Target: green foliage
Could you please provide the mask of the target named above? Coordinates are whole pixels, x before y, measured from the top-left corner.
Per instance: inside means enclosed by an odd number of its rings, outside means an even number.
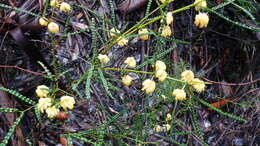
[[[43,123],[42,122],[41,114],[37,106],[35,106],[34,109],[34,113],[36,118],[39,123]]]
[[[0,112],[5,112],[9,113],[14,112],[20,112],[20,110],[13,108],[1,108],[0,106]]]
[[[39,17],[39,15],[30,11],[29,11],[22,9],[18,8],[3,4],[4,3],[0,3],[0,7],[8,9],[10,9],[20,12],[25,13],[32,16],[37,17]]]
[[[108,83],[103,74],[102,70],[100,69],[98,69],[98,72],[103,85],[103,87],[104,87],[106,92],[109,96],[109,98],[110,96],[113,100],[114,98],[109,90]]]
[[[24,96],[17,92],[13,90],[2,87],[0,87],[0,90],[2,90],[8,93],[13,95],[19,99],[29,104],[34,105],[37,103],[35,102],[29,98]]]
[[[6,135],[2,141],[0,145],[0,146],[4,146],[7,145],[9,140],[15,131],[16,126],[19,124],[24,115],[24,112],[21,112],[20,116],[17,118],[11,127],[8,131]]]
[[[92,65],[88,71],[86,83],[85,88],[85,98],[88,99],[91,97],[90,89],[90,85],[93,73],[94,69],[94,65],[93,67]]]

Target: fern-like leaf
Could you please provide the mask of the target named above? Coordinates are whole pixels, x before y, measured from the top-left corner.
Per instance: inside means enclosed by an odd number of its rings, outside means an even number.
[[[100,76],[100,78],[105,89],[105,90],[109,96],[109,98],[110,96],[113,100],[114,98],[109,90],[108,83],[103,74],[102,70],[100,69],[98,69],[98,72]]]
[[[20,110],[13,108],[0,108],[0,112],[12,113],[13,112],[20,112]]]

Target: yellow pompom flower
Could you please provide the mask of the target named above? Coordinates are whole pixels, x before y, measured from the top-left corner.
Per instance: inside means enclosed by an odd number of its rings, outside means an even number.
[[[204,82],[201,80],[197,78],[193,79],[191,84],[192,86],[196,91],[197,92],[199,93],[204,91],[206,86]]]
[[[53,118],[57,116],[59,112],[59,109],[54,106],[47,108],[46,111],[48,118]]]
[[[163,82],[167,77],[168,74],[167,73],[165,70],[160,69],[155,72],[155,77],[159,79],[159,81]]]
[[[130,86],[132,82],[133,78],[129,75],[126,75],[122,77],[122,81],[123,85],[128,86]]]
[[[38,108],[41,113],[44,113],[44,110],[48,108],[48,107],[52,105],[52,99],[50,98],[40,98],[37,105]]]
[[[39,85],[38,87],[37,85],[36,91],[35,91],[37,96],[41,98],[47,97],[49,93],[48,89],[49,91],[49,88],[47,86],[43,85]]]
[[[134,57],[128,57],[124,62],[127,66],[127,67],[131,68],[135,68],[136,66],[136,61]]]
[[[158,133],[162,131],[161,129],[163,128],[159,125],[155,125],[154,130],[154,132]]]
[[[55,34],[59,32],[59,25],[57,23],[51,22],[48,24],[48,29],[50,32]]]
[[[185,100],[186,98],[186,94],[184,90],[182,89],[175,89],[172,94],[174,97],[175,95],[175,100]]]
[[[149,79],[145,79],[147,80],[143,81],[142,86],[144,87],[140,90],[144,91],[145,89],[146,94],[150,94],[153,93],[156,87],[156,85],[154,81]]]
[[[171,36],[172,32],[170,26],[168,25],[164,25],[162,30],[161,35],[163,37],[167,37]]]
[[[194,78],[194,73],[190,70],[185,70],[185,71],[181,73],[181,80],[187,82],[191,82]]]
[[[166,24],[169,25],[173,22],[173,17],[172,12],[168,12],[166,15]]]
[[[122,47],[126,45],[127,45],[128,41],[128,40],[122,37],[119,37],[118,41],[118,45]]]
[[[39,24],[42,26],[47,26],[48,24],[48,20],[46,18],[42,17],[39,19]]]
[[[138,32],[139,35],[141,36],[138,37],[143,40],[148,40],[149,39],[149,35],[144,33],[148,33],[148,31],[145,27],[144,29],[140,29]],[[145,35],[141,35],[139,34],[143,34]]]
[[[194,24],[198,27],[200,28],[207,27],[207,26],[209,22],[209,17],[207,13],[198,12],[200,13],[196,15],[195,18]]]
[[[155,69],[156,71],[159,70],[166,70],[166,65],[163,61],[157,60],[159,61],[156,61],[155,65]]]
[[[71,8],[70,4],[66,3],[67,2],[62,2],[60,6],[60,11],[67,12],[68,12],[72,9]]]
[[[106,55],[99,54],[98,57],[99,61],[104,64],[108,63],[110,60],[108,56]]]
[[[118,29],[114,28],[112,28],[111,30],[110,28],[109,36],[112,37],[116,36],[120,34],[120,31]]]
[[[59,8],[59,1],[57,0],[51,0],[50,2],[50,6],[55,8]]]
[[[168,124],[164,124],[162,127],[163,131],[166,132],[170,131],[171,127],[172,126]]]
[[[200,11],[202,7],[203,8],[207,8],[207,4],[206,0],[195,0],[194,4],[197,3],[195,7],[196,12],[197,11]]]
[[[170,113],[167,113],[166,117],[166,121],[168,121],[172,120],[172,117]]]
[[[75,101],[74,97],[68,96],[62,96],[60,99],[60,104],[64,110],[70,109],[71,111],[74,107]]]

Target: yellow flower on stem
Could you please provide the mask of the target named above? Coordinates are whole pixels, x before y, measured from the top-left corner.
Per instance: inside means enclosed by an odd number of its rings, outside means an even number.
[[[59,1],[57,0],[51,0],[50,2],[50,6],[55,8],[59,8]]]
[[[172,117],[170,113],[167,113],[166,117],[166,121],[168,121],[172,120]]]
[[[48,29],[50,32],[55,34],[59,32],[59,25],[57,23],[51,22],[48,24]]]
[[[186,82],[190,83],[194,78],[194,73],[190,70],[185,70],[185,71],[181,73],[181,81],[182,79],[185,83]]]
[[[175,100],[185,100],[186,98],[186,94],[184,90],[182,89],[175,89],[172,94],[174,97],[175,95]]]
[[[140,35],[139,38],[143,40],[148,40],[149,39],[149,35],[144,33],[149,33],[147,29],[145,27],[144,29],[140,29],[138,32],[139,36]],[[144,34],[145,35],[142,35],[140,34]]]
[[[166,65],[163,61],[157,60],[159,61],[156,61],[155,65],[155,69],[156,71],[159,70],[166,70]]]
[[[69,12],[71,10],[71,6],[67,3],[66,2],[62,2],[60,6],[60,11],[67,12]]]
[[[154,132],[158,133],[162,131],[161,129],[163,128],[159,125],[155,125],[154,130]]]
[[[122,81],[123,85],[128,86],[130,86],[132,82],[133,78],[129,75],[126,75],[122,77]]]
[[[197,92],[199,93],[204,91],[206,86],[205,87],[205,83],[201,80],[197,78],[196,78],[192,80],[191,84],[192,86],[196,91]]]
[[[42,17],[39,19],[39,24],[42,26],[47,26],[48,24],[48,20],[46,18]]]
[[[142,86],[144,87],[140,90],[144,91],[145,89],[146,94],[150,94],[153,93],[156,87],[156,85],[154,81],[149,79],[145,79],[147,80],[143,81]]]
[[[209,17],[207,13],[198,12],[200,13],[196,15],[195,18],[194,24],[198,27],[200,28],[207,27],[207,26],[209,22]]]
[[[197,11],[200,11],[202,7],[203,8],[207,8],[207,4],[206,0],[195,0],[194,4],[197,3],[195,7],[196,12]]]
[[[171,127],[172,126],[168,124],[164,124],[162,127],[163,131],[166,132],[170,131]]]
[[[46,97],[48,97],[49,91],[50,90],[47,86],[43,85],[39,85],[38,87],[37,85],[36,91],[35,91],[37,96],[41,98]]]
[[[47,108],[46,111],[48,118],[53,118],[57,116],[59,112],[59,109],[54,106]]]
[[[166,24],[169,25],[173,22],[173,17],[172,12],[168,12],[166,15]]]
[[[127,45],[128,41],[128,40],[122,37],[119,37],[118,41],[118,45],[122,47],[126,45]]]
[[[98,57],[99,61],[104,64],[108,63],[110,60],[108,56],[106,55],[99,54]]]
[[[171,29],[169,25],[164,25],[162,30],[161,35],[163,37],[169,37],[173,34],[172,33]]]
[[[128,57],[124,62],[127,66],[127,67],[131,68],[135,68],[136,66],[136,61],[134,57]]]
[[[52,105],[52,99],[50,98],[40,98],[37,105],[38,108],[41,113],[44,113],[44,110],[48,108],[48,107]]]
[[[155,73],[155,77],[159,79],[159,81],[163,82],[167,77],[168,75],[166,71],[161,69],[157,70]]]
[[[62,96],[60,99],[60,104],[63,108],[65,110],[70,109],[71,111],[74,107],[75,101],[74,97],[68,96]]]

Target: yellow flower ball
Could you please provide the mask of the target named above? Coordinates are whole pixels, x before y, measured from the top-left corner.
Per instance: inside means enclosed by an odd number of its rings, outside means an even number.
[[[159,125],[155,125],[154,130],[154,132],[158,133],[162,131],[161,129],[163,128]]]
[[[166,121],[168,121],[172,120],[172,117],[170,113],[167,113],[166,117]]]
[[[166,65],[163,61],[157,60],[159,61],[156,61],[155,65],[155,69],[156,71],[159,70],[166,70]]]
[[[197,3],[195,7],[196,12],[197,11],[200,11],[202,7],[203,8],[207,8],[207,4],[206,0],[195,0],[194,4]]]
[[[167,73],[165,70],[160,69],[156,71],[155,76],[155,77],[159,79],[159,81],[163,82],[167,77],[168,74]]]
[[[41,98],[48,97],[49,92],[49,88],[47,86],[43,85],[39,85],[38,87],[37,85],[36,91],[35,91],[37,96]]]
[[[138,37],[143,40],[148,40],[149,39],[149,35],[144,33],[149,33],[148,30],[149,29],[143,28],[145,29],[140,29],[138,32],[139,35],[141,36]],[[145,35],[141,35],[139,34],[143,34]]]
[[[42,26],[47,26],[48,24],[48,20],[46,18],[42,17],[39,19],[39,24]]]
[[[164,124],[162,127],[163,131],[166,132],[170,131],[171,127],[172,126],[168,124]]]
[[[99,54],[98,58],[101,63],[105,64],[109,62],[110,60],[108,56],[106,55]]]
[[[53,118],[57,116],[59,112],[59,109],[54,106],[48,108],[46,109],[46,113],[48,117],[49,118]]]
[[[175,95],[175,100],[185,100],[186,98],[186,94],[184,90],[182,89],[175,89],[172,94],[174,97]]]
[[[71,111],[74,107],[75,102],[76,104],[74,97],[68,96],[62,96],[60,99],[60,104],[64,110],[70,109]]]
[[[185,71],[181,73],[181,80],[187,82],[191,82],[194,78],[194,73],[190,70],[185,70]]]
[[[118,45],[122,47],[126,45],[127,45],[128,41],[128,40],[122,37],[121,36],[118,40]]]
[[[135,68],[136,66],[136,61],[134,57],[128,57],[124,62],[127,66],[127,67],[131,68]]]
[[[201,80],[197,78],[193,79],[191,84],[192,86],[196,91],[197,92],[199,93],[204,91],[206,87],[205,83]]]
[[[169,25],[173,22],[173,17],[172,12],[168,12],[166,15],[166,24]]]
[[[150,94],[153,93],[156,87],[156,85],[154,81],[149,79],[145,79],[147,80],[143,81],[142,86],[144,87],[140,90],[144,91],[145,89],[146,94]]]
[[[114,28],[112,28],[111,30],[110,28],[109,36],[112,37],[116,36],[120,34],[120,31],[118,29]]]
[[[194,24],[198,27],[200,28],[207,27],[207,26],[209,22],[209,17],[207,13],[198,12],[200,13],[196,15],[195,18]]]
[[[50,2],[50,6],[55,8],[59,8],[59,1],[57,0],[51,0]]]
[[[173,34],[172,33],[171,29],[169,25],[164,25],[162,30],[161,35],[163,37],[169,37]]]
[[[48,108],[48,107],[52,105],[52,99],[50,98],[40,98],[37,105],[38,108],[41,113],[44,113],[44,110]]]
[[[60,6],[60,11],[67,12],[69,12],[71,10],[71,6],[67,3],[66,2],[62,2]]]
[[[59,25],[53,22],[50,22],[48,25],[48,29],[50,32],[55,34],[59,32]]]
[[[130,86],[132,82],[133,78],[129,75],[126,75],[122,77],[122,81],[123,85],[128,86]]]

